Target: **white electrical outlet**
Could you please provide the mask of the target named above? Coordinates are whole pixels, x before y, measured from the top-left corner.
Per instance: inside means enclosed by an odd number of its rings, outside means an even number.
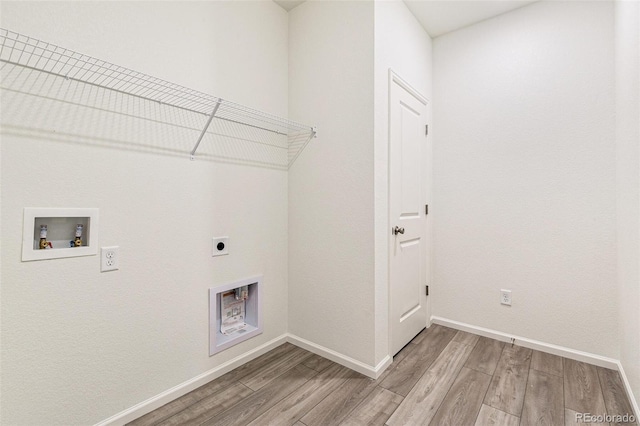
[[[229,254],[229,239],[228,235],[223,237],[217,237],[213,238],[213,243],[212,256],[216,256],[227,255]]]
[[[511,290],[501,289],[500,303],[504,305],[509,305],[510,307],[512,303]]]
[[[111,271],[119,269],[119,256],[118,254],[119,246],[113,246],[109,247],[101,247],[101,272]]]

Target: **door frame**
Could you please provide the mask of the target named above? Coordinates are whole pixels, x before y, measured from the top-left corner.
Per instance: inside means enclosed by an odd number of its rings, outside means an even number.
[[[408,92],[427,107],[427,121],[431,116],[431,102],[409,83],[401,77],[391,68],[388,69],[388,85],[387,102],[388,106],[387,117],[387,224],[386,228],[387,236],[386,240],[387,264],[387,304],[388,328],[387,345],[390,358],[396,355],[391,353],[392,341],[392,331],[393,319],[391,313],[392,306],[391,301],[391,234],[389,231],[391,227],[391,157],[390,153],[391,149],[391,92],[393,84],[397,84]],[[432,235],[433,235],[431,223],[428,216],[425,218],[427,259],[425,259],[425,265],[427,268],[427,279],[431,288],[433,280],[432,276],[433,272],[432,267]],[[432,146],[430,142],[431,135],[429,131],[426,143],[428,143],[425,163],[425,167],[428,167],[427,174],[428,178],[424,188],[425,193],[423,195],[427,204],[430,204],[432,192]],[[431,326],[431,298],[427,297],[426,301],[427,307],[427,322],[424,327]]]

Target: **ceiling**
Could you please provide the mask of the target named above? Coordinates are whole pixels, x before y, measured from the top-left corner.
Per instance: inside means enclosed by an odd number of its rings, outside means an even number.
[[[274,0],[274,2],[281,6],[283,8],[287,11],[289,11],[300,4],[304,2],[306,0]]]
[[[404,2],[432,38],[496,16],[529,4],[538,0],[403,0]],[[301,4],[305,0],[273,0],[279,5],[288,11]],[[321,0],[308,0],[312,2]]]
[[[499,15],[534,2],[537,0],[497,0],[492,1],[482,0],[412,0],[404,0],[404,2],[431,37],[435,37]]]

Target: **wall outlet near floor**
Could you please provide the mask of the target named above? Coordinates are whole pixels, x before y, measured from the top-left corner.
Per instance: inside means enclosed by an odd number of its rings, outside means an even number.
[[[118,256],[119,246],[112,246],[108,247],[101,247],[101,272],[111,271],[119,269],[119,254]]]
[[[511,290],[501,289],[500,292],[500,302],[501,304],[511,306],[512,302],[511,294]]]

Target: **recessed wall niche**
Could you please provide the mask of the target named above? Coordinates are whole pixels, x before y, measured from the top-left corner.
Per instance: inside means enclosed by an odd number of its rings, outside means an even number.
[[[95,255],[98,249],[98,208],[24,208],[22,261],[29,261]]]
[[[263,333],[262,316],[262,276],[258,276],[215,287],[209,289],[210,331],[210,356],[255,336]],[[224,300],[237,289],[246,289],[246,299],[237,301],[242,304],[237,312],[228,312],[236,305],[232,296],[230,304]],[[228,319],[232,320],[231,329],[225,330],[225,322]]]

